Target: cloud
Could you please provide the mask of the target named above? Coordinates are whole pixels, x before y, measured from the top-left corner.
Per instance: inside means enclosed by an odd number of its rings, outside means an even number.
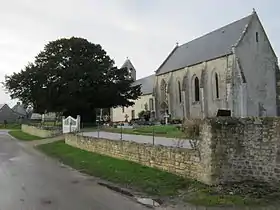
[[[250,14],[255,6],[276,52],[280,51],[280,45],[277,41],[280,34],[280,27],[278,23],[280,16],[277,10],[280,5],[277,0],[263,1],[259,0],[237,1],[231,3],[220,0],[179,0],[175,1],[165,0],[108,0],[104,1],[96,0],[51,0],[47,1],[39,0],[11,0],[1,2],[0,13],[1,22],[0,45],[0,81],[4,80],[4,75],[19,71],[41,50],[47,42],[58,38],[75,36],[87,38],[89,41],[100,44],[116,62],[120,66],[127,56],[131,59],[136,68],[138,78],[149,75],[154,72],[173,48],[176,42],[182,44],[217,28]],[[0,90],[0,104],[9,101],[8,97]]]

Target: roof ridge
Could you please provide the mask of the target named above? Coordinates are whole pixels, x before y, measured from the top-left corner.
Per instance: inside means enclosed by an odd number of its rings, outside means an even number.
[[[254,14],[249,14],[251,15],[248,15],[242,18],[232,22],[219,28],[217,28],[203,35],[191,40],[192,41],[189,41],[181,45],[179,45],[179,48],[188,44],[192,42],[200,39],[207,36],[220,30],[223,28],[225,28],[240,21],[244,20],[252,16]]]
[[[180,69],[189,66],[193,65],[227,55],[232,53],[232,46],[238,41],[246,26],[250,21],[254,13],[253,13],[214,30],[201,36],[194,39],[186,43],[174,48],[172,51],[159,67],[155,73],[159,75]]]
[[[140,80],[145,79],[149,77],[155,76],[155,74],[150,74],[152,75],[145,76],[138,79],[133,82],[136,82]]]

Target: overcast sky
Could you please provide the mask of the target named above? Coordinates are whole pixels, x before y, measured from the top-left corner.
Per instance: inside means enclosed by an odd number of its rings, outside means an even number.
[[[150,75],[156,70],[177,43],[182,44],[222,26],[248,15],[252,13],[253,8],[255,8],[271,41],[274,50],[279,54],[280,48],[280,25],[279,0],[236,0],[231,2],[222,0],[47,0],[0,0],[0,80],[3,81],[5,75],[20,71],[29,61],[33,61],[35,55],[41,50],[47,42],[63,37],[77,36],[85,38],[94,43],[100,44],[120,67],[128,56],[136,68],[138,78]],[[14,104],[1,87],[0,92],[0,103]]]

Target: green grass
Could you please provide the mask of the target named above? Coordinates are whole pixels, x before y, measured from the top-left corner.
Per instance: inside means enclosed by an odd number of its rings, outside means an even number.
[[[12,130],[14,131],[9,131],[9,134],[15,138],[21,140],[25,141],[29,141],[43,139],[43,138],[36,136],[31,135],[23,132],[20,130]]]
[[[172,197],[176,199],[180,198],[187,202],[199,205],[208,206],[231,206],[235,205],[239,206],[254,205],[263,205],[279,199],[280,195],[277,191],[270,192],[262,187],[252,186],[256,187],[246,191],[238,189],[243,187],[250,188],[243,184],[239,184],[229,187],[225,187],[224,191],[217,187],[210,187],[196,181],[180,177],[176,175],[153,168],[148,167],[132,162],[113,158],[75,148],[64,143],[64,141],[61,141],[48,144],[40,145],[39,144],[38,149],[51,156],[58,159],[65,164],[70,166],[80,171],[115,183],[125,187],[144,192],[146,194],[161,197]],[[261,197],[257,192],[262,190]]]
[[[5,126],[4,124],[0,124],[0,129],[1,129],[16,130],[21,129],[21,124],[17,124],[13,123],[15,124],[9,124],[9,123]]]
[[[57,158],[64,163],[72,167],[88,174],[92,175],[120,184],[133,187],[146,193],[153,195],[175,195],[179,189],[184,189],[188,184],[186,180],[182,178],[172,174],[148,167],[143,166],[129,161],[121,160],[98,154],[89,152],[75,148],[66,144],[62,141],[38,146],[40,150],[53,157]]]
[[[153,131],[155,136],[158,136],[172,138],[185,138],[185,134],[179,129],[178,130],[177,126],[171,125],[160,125],[156,126],[143,126],[136,128],[130,129],[124,128],[123,127],[122,132],[127,134],[146,135],[153,135]],[[103,128],[102,130],[110,132],[119,133],[121,132],[121,129],[119,128]]]

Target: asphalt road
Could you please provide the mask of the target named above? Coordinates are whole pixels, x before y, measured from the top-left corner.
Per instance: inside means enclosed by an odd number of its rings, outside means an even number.
[[[82,132],[80,135],[92,137],[97,137],[104,138],[112,140],[120,140],[122,137],[122,140],[131,141],[139,143],[148,143],[157,145],[161,145],[170,147],[174,147],[191,148],[191,146],[188,139],[180,139],[161,137],[154,137],[154,141],[152,136],[142,135],[124,134],[107,132],[100,131],[98,135],[98,132]]]
[[[47,157],[34,149],[29,145],[13,139],[7,135],[5,131],[0,131],[0,210],[87,210],[138,210],[147,208],[129,198],[117,193],[97,184],[97,179],[82,174],[76,171],[62,165],[52,159]]]

